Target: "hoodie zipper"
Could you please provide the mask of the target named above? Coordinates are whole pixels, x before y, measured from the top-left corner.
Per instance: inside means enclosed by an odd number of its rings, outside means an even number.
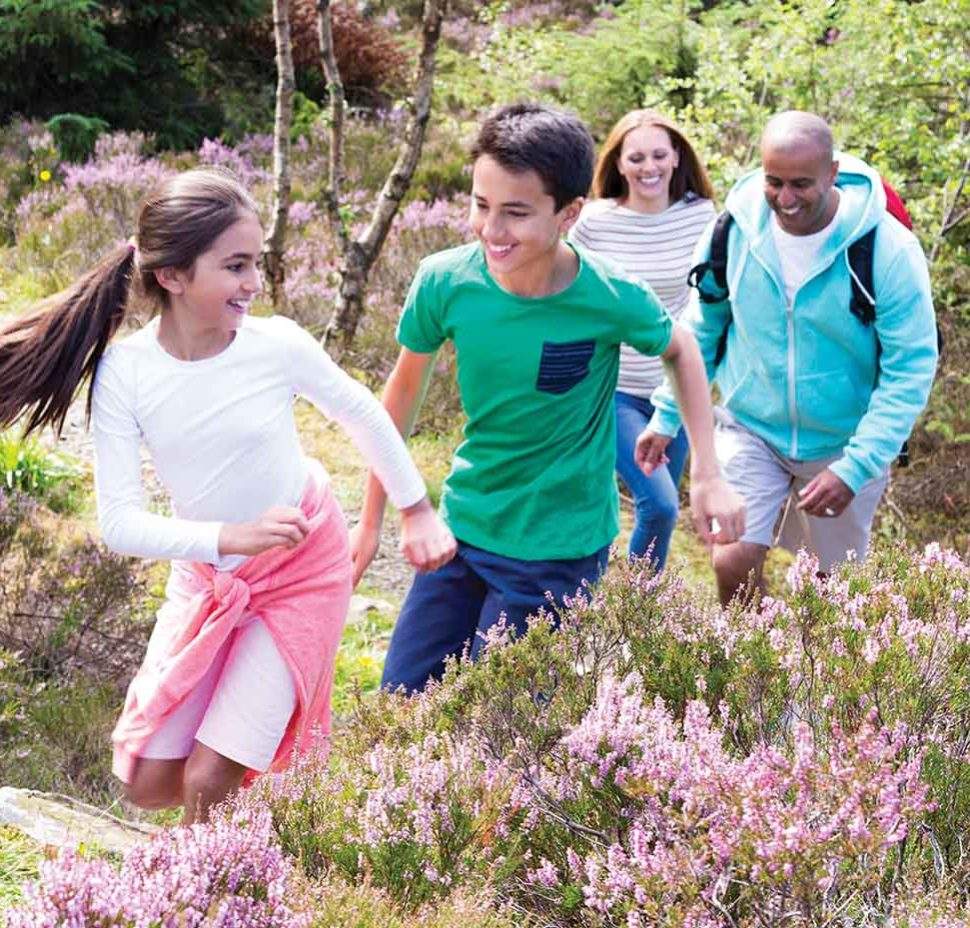
[[[791,422],[791,442],[790,457],[798,460],[798,422],[796,406],[795,370],[794,314],[793,309],[795,296],[789,301],[786,294],[787,336],[788,394],[789,415]]]
[[[794,313],[794,296],[790,301],[783,283],[779,281],[773,270],[761,258],[752,248],[748,247],[746,252],[754,257],[755,261],[761,266],[783,297],[786,309],[787,361],[787,398],[788,412],[791,425],[791,440],[790,453],[786,456],[797,459],[798,455],[798,419],[796,403],[795,375],[796,371]],[[739,280],[741,268],[736,276]]]

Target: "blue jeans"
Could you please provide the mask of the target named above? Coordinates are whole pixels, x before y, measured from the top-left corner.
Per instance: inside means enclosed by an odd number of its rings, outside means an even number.
[[[678,486],[683,470],[688,449],[687,435],[682,427],[665,450],[670,462],[658,468],[648,477],[634,461],[634,450],[637,437],[647,425],[655,409],[648,399],[617,391],[615,395],[615,404],[617,428],[617,471],[634,499],[635,523],[629,546],[630,557],[642,557],[653,543],[651,558],[658,570],[664,568],[679,509]]]
[[[575,595],[584,580],[595,582],[605,569],[609,552],[609,545],[586,557],[568,560],[529,561],[501,556],[458,541],[458,552],[451,562],[431,573],[416,575],[396,623],[383,671],[382,687],[393,689],[403,686],[408,693],[422,690],[430,678],[441,678],[448,655],[459,655],[470,641],[473,660],[484,645],[483,636],[505,614],[508,624],[521,636],[527,629],[527,618],[543,607],[549,610],[548,591],[556,605],[562,605],[563,597]]]

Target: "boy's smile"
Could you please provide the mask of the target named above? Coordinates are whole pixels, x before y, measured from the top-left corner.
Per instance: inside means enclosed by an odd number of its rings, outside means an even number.
[[[578,215],[582,201],[578,199],[556,211],[554,197],[546,191],[538,173],[533,170],[511,171],[489,155],[481,155],[474,164],[470,224],[483,249],[488,269],[503,288],[520,295],[541,296],[557,290],[557,266],[561,261],[560,247],[569,250],[560,239]]]

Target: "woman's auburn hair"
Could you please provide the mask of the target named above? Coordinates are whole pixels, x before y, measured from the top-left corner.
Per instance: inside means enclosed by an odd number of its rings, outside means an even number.
[[[670,139],[672,147],[678,153],[679,162],[672,175],[669,190],[670,203],[681,201],[689,192],[704,199],[715,200],[714,191],[704,165],[678,125],[657,111],[648,109],[633,110],[623,116],[613,127],[602,146],[594,172],[592,194],[596,198],[624,199],[628,194],[627,183],[618,170],[618,163],[625,137],[635,129],[647,126],[655,126],[666,131]]]

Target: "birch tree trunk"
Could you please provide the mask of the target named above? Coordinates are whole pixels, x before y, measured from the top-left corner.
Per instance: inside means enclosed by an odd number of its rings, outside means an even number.
[[[330,14],[331,0],[317,0],[318,22],[322,64],[330,95],[330,167],[325,202],[328,216],[340,249],[339,284],[334,310],[323,338],[325,344],[345,349],[351,344],[364,311],[364,298],[369,273],[379,254],[402,199],[406,195],[419,159],[431,110],[436,53],[446,0],[425,0],[422,21],[422,45],[415,72],[413,97],[408,101],[409,115],[398,150],[398,156],[380,192],[369,223],[359,235],[352,237],[340,210],[343,163],[344,94],[333,48]]]
[[[282,296],[285,269],[283,260],[291,189],[290,166],[290,130],[292,122],[293,96],[295,83],[289,20],[289,0],[273,0],[273,17],[278,79],[277,83],[273,162],[274,170],[274,194],[271,227],[264,248],[264,265],[274,307],[278,306]]]

